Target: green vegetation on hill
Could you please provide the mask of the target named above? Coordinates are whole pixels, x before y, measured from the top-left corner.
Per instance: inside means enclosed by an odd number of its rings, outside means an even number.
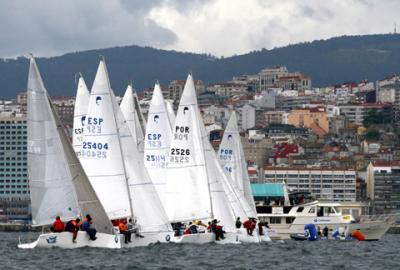
[[[263,68],[278,65],[286,65],[290,71],[300,71],[312,77],[314,86],[323,86],[336,84],[348,81],[360,81],[366,79],[374,81],[400,71],[400,34],[382,34],[384,35],[345,36],[297,44],[275,49],[257,51],[246,54],[218,59],[209,55],[160,50],[148,47],[130,46],[71,53],[56,57],[36,59],[49,92],[52,96],[61,95],[75,95],[75,73],[81,72],[90,86],[94,77],[99,59],[99,55],[105,56],[110,74],[112,85],[117,94],[122,94],[129,81],[133,80],[136,88],[140,90],[152,86],[157,79],[164,85],[168,84],[172,79],[185,79],[188,71],[192,71],[196,79],[202,79],[206,84],[228,80],[233,76],[243,74],[256,74]],[[13,97],[19,92],[25,90],[28,70],[28,62],[26,58],[21,57],[16,59],[0,60],[0,96],[7,98]]]

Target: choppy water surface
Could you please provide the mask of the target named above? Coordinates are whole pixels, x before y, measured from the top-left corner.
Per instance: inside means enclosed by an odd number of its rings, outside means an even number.
[[[0,251],[0,269],[126,269],[262,269],[288,269],[292,270],[305,269],[400,269],[400,235],[387,234],[381,241],[369,242],[320,241],[314,242],[303,242],[288,240],[283,243],[276,242],[259,244],[239,245],[219,245],[215,244],[195,245],[158,244],[147,247],[117,250],[86,248],[70,250],[66,250],[54,248],[50,249],[21,250],[17,248],[19,235],[23,239],[35,238],[34,233],[0,233],[1,238]]]

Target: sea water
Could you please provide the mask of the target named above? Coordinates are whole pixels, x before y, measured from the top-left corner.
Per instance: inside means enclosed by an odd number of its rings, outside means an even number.
[[[254,244],[224,245],[212,244],[196,245],[156,244],[146,247],[116,250],[92,248],[85,248],[66,250],[57,248],[45,249],[22,250],[17,248],[18,238],[25,241],[35,239],[36,233],[0,233],[1,238],[0,247],[0,269],[119,269],[255,269],[288,269],[292,270],[307,269],[400,269],[400,235],[387,234],[379,241],[368,242],[323,240],[314,242],[287,240],[283,242],[274,241],[269,243]]]

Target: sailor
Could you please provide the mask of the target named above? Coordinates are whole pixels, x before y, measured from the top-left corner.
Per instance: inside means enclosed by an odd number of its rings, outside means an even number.
[[[64,223],[62,222],[60,217],[58,216],[57,215],[56,219],[53,224],[52,229],[53,232],[63,232],[64,230]]]
[[[252,234],[256,226],[256,219],[254,218],[250,218],[243,223],[243,227],[246,228],[248,235],[252,236]]]
[[[96,234],[97,233],[96,229],[95,229],[91,227],[92,221],[92,219],[90,215],[88,213],[86,216],[86,220],[82,223],[81,228],[84,232],[85,230],[89,236],[90,240],[94,240],[93,241],[97,239]]]
[[[242,224],[241,219],[240,221],[240,217],[237,217],[235,225],[237,229],[240,229]]]
[[[76,243],[76,240],[79,229],[80,223],[80,218],[76,218],[75,220],[71,220],[67,222],[65,227],[65,231],[73,233],[73,237],[72,242],[75,243]]]
[[[118,227],[119,227],[120,233],[124,235],[125,243],[126,245],[129,242],[131,242],[131,233],[128,229],[124,222],[122,221],[124,220],[120,220]]]
[[[258,224],[259,235],[261,236],[265,234],[264,233],[263,229],[264,223],[262,223],[261,220]]]
[[[211,231],[215,233],[216,237],[216,240],[219,241],[221,237],[221,239],[225,239],[224,234],[224,233],[223,229],[221,225],[218,225],[219,221],[216,219],[214,219],[211,224]]]
[[[323,229],[323,236],[326,238],[328,238],[328,231],[329,231],[327,226],[326,225]]]

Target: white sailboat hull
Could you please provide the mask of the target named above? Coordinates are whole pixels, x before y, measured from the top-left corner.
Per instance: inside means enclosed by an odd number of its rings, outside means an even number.
[[[217,241],[214,233],[206,232],[205,233],[189,234],[184,235],[180,236],[175,236],[172,241],[173,242],[180,244],[201,244],[212,243],[214,242],[220,244],[239,244],[240,242],[238,233],[234,232],[228,232],[224,234],[225,238],[226,239],[221,239]]]
[[[49,248],[56,247],[69,249],[85,247],[111,248],[121,248],[121,243],[120,239],[118,235],[114,235],[101,233],[96,234],[97,239],[94,241],[90,240],[86,232],[82,231],[79,231],[75,244],[72,241],[73,234],[69,232],[55,233],[51,233],[41,234],[35,242],[29,243],[19,244],[18,248],[24,249],[43,248]]]
[[[120,235],[120,239],[122,248],[127,248],[136,247],[147,246],[151,244],[173,242],[174,239],[173,232],[150,232],[148,233],[141,233],[142,237],[137,236],[134,234],[131,235],[131,242],[126,244],[125,245],[125,240],[124,235]]]
[[[269,237],[267,232],[264,232],[264,235],[259,236],[258,232],[254,231],[252,236],[247,234],[247,230],[243,228],[239,229],[238,228],[237,234],[238,232],[238,238],[241,243],[252,243],[269,242],[271,241],[270,237]]]

